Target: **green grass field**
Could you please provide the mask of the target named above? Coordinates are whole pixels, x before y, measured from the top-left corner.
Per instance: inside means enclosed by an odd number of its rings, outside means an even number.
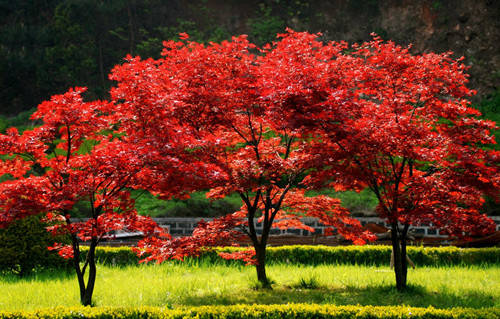
[[[96,306],[187,306],[210,305],[308,303],[346,305],[404,305],[422,307],[432,306],[436,308],[467,307],[477,308],[488,307],[500,307],[500,267],[446,267],[440,268],[424,267],[409,271],[409,282],[411,286],[406,293],[398,293],[394,288],[394,273],[387,267],[347,266],[331,265],[311,266],[287,265],[272,265],[268,267],[268,275],[276,282],[273,290],[255,290],[255,271],[253,267],[241,266],[228,266],[201,264],[165,264],[121,267],[99,266],[94,302]],[[22,279],[12,275],[0,275],[0,310],[28,310],[61,306],[78,306],[77,282],[73,273],[42,272]]]

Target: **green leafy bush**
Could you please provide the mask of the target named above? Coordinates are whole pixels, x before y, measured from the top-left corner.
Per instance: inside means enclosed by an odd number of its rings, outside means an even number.
[[[55,238],[44,229],[47,225],[40,221],[40,216],[31,216],[20,220],[16,221],[5,229],[0,229],[0,270],[5,271],[10,271],[22,275],[27,274],[37,268],[51,268],[68,267],[68,262],[64,260],[55,253],[48,250],[47,247],[52,245],[56,241],[60,242],[66,240],[63,238]]]
[[[392,248],[389,246],[317,246],[295,245],[291,246],[270,247],[267,251],[267,258],[270,263],[283,263],[317,265],[320,264],[383,265],[389,265]],[[438,266],[465,265],[500,264],[500,248],[468,248],[464,249],[455,247],[418,247],[410,246],[408,249],[408,255],[417,266]],[[226,250],[242,249],[240,248],[220,248]]]
[[[285,318],[306,319],[310,318],[369,319],[387,319],[392,318],[407,319],[495,319],[500,317],[500,309],[496,308],[471,309],[465,308],[446,309],[420,308],[401,306],[382,306],[378,307],[370,306],[345,306],[298,304],[291,304],[287,305],[246,305],[224,306],[208,306],[188,308],[172,309],[150,307],[130,308],[121,308],[101,307],[97,308],[83,307],[64,308],[60,307],[48,310],[42,310],[30,312],[0,312],[0,319],[10,319],[14,318],[25,319],[39,318],[48,319],[54,318],[63,319],[85,318],[102,319],[124,319],[147,318],[151,319],[184,318],[217,318],[221,319],[238,318]]]
[[[380,266],[390,264],[391,246],[326,246],[290,245],[292,246],[268,247],[267,252],[267,262],[271,264],[281,263],[310,265],[331,264],[364,265],[371,265]],[[417,247],[409,246],[408,255],[417,266],[485,265],[500,265],[500,248],[496,247],[490,248],[426,247]],[[137,265],[140,258],[128,247],[97,247],[96,254],[96,260],[98,264],[116,266]],[[204,253],[200,258],[189,258],[184,262],[193,263],[222,264],[242,264],[242,262],[222,259],[216,253],[221,251],[228,252],[248,248],[242,247],[223,247]],[[68,262],[57,256],[53,256],[44,264],[40,265],[44,267],[64,267]],[[87,247],[82,247],[82,260],[86,257]]]

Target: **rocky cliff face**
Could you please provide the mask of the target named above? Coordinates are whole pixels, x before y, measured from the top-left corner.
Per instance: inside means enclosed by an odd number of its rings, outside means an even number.
[[[500,81],[500,1],[463,1],[388,1],[381,5],[378,20],[381,29],[387,31],[387,37],[399,43],[413,43],[415,52],[434,51],[438,52],[453,51],[456,56],[464,56],[467,64],[471,66],[471,88],[477,88],[481,96],[496,90]]]
[[[322,31],[327,39],[353,41],[369,40],[371,32],[375,32],[385,39],[390,39],[401,45],[412,43],[414,52],[436,52],[453,51],[456,57],[465,56],[465,62],[470,66],[471,82],[470,87],[478,90],[478,97],[482,97],[499,89],[500,75],[500,1],[492,0],[447,0],[433,1],[411,0],[344,0],[322,1],[289,0],[257,1],[239,1],[207,0],[206,5],[215,16],[215,20],[233,33],[248,33],[259,19],[276,20],[297,30]]]

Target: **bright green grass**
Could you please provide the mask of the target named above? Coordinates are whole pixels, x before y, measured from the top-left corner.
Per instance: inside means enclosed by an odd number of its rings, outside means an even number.
[[[419,268],[409,271],[409,281],[411,286],[408,292],[398,293],[393,287],[394,273],[387,267],[346,266],[327,265],[306,267],[294,265],[273,265],[268,267],[268,274],[276,283],[273,290],[254,290],[255,282],[255,269],[251,267],[165,264],[161,265],[133,266],[122,268],[99,266],[94,302],[96,306],[176,306],[245,304],[322,303],[342,305],[356,304],[365,305],[390,305],[433,306],[437,308],[464,307],[500,307],[500,267],[475,267]],[[0,309],[5,310],[35,309],[58,306],[78,306],[77,283],[72,273],[41,273],[25,279],[20,279],[11,275],[0,276]],[[304,289],[298,288],[300,281],[314,284],[315,289]]]

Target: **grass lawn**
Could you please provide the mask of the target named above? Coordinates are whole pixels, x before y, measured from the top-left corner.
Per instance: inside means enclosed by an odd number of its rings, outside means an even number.
[[[452,267],[440,268],[424,267],[409,271],[409,282],[411,286],[408,292],[398,293],[394,288],[394,273],[387,267],[349,266],[328,265],[314,266],[286,265],[269,265],[268,270],[269,277],[276,282],[273,290],[255,290],[255,271],[253,267],[226,266],[202,264],[164,264],[155,265],[130,266],[121,268],[117,267],[99,266],[94,299],[95,306],[184,306],[207,305],[309,303],[347,305],[353,304],[366,305],[403,305],[423,307],[432,306],[437,308],[464,307],[480,308],[485,307],[500,307],[500,267]],[[0,275],[0,310],[28,310],[58,306],[79,306],[76,278],[73,273],[55,273],[43,272],[22,279],[12,275]]]

